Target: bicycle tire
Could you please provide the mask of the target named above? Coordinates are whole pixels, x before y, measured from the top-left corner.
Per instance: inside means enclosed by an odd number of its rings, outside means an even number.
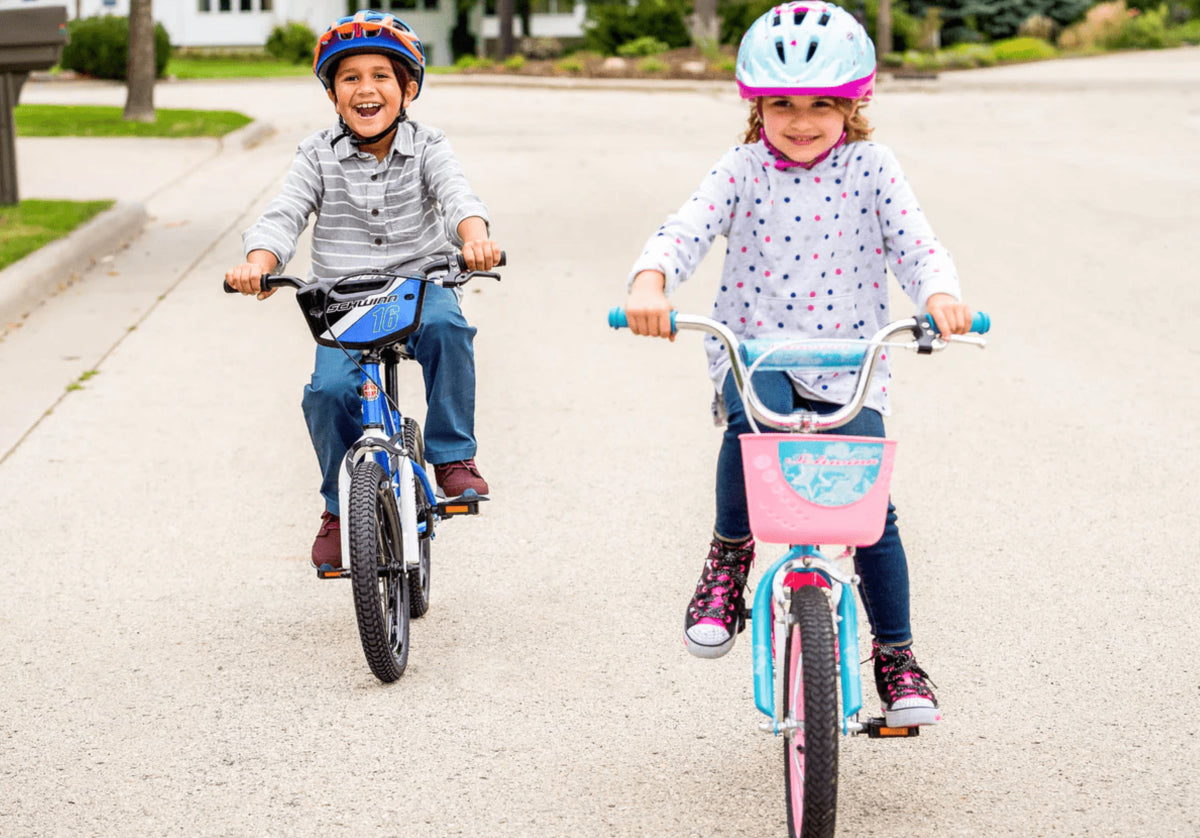
[[[797,726],[784,734],[784,770],[789,837],[794,838],[832,838],[835,832],[838,772],[838,673],[835,632],[829,600],[823,589],[815,586],[802,586],[791,593],[791,621],[785,646],[784,697],[787,719],[797,721]]]
[[[399,519],[390,479],[385,470],[374,460],[368,459],[358,464],[352,471],[349,498],[349,539],[351,578],[356,617],[363,649],[371,670],[379,680],[388,683],[397,680],[405,671],[409,650],[409,588],[404,567]]]
[[[410,591],[410,617],[419,618],[428,612],[430,601],[431,562],[430,555],[433,525],[432,504],[421,481],[414,477],[418,524],[425,523],[425,533],[419,537],[419,556],[417,566],[408,570],[408,583]],[[412,461],[424,470],[425,466],[423,439],[419,424],[413,419],[406,417],[403,423],[403,441]]]

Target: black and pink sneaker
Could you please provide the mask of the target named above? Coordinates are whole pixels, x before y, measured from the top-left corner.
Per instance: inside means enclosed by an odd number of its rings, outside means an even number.
[[[685,644],[690,654],[704,658],[716,658],[724,655],[732,648],[737,634],[745,628],[744,591],[754,556],[754,542],[752,538],[734,545],[714,538],[701,576],[685,615]]]
[[[917,664],[911,649],[899,649],[873,642],[873,652],[875,680],[887,726],[892,727],[907,727],[935,724],[941,720],[941,714],[926,672]]]

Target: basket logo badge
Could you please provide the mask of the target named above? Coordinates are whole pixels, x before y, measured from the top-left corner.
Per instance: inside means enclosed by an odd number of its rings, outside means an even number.
[[[783,476],[792,489],[807,502],[826,507],[840,507],[859,501],[867,494],[879,478],[885,447],[877,443],[850,443],[839,441],[779,441],[778,448],[779,462]]]
[[[368,401],[373,401],[379,397],[379,387],[373,382],[368,380],[363,385],[363,398]]]

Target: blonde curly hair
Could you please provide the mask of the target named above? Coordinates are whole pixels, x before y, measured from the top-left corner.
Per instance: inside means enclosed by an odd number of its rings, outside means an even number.
[[[874,129],[863,112],[865,101],[839,97],[831,97],[837,108],[843,115],[845,119],[846,142],[854,142],[868,140]],[[743,143],[754,143],[762,138],[761,102],[763,97],[758,97],[751,101],[749,119]]]

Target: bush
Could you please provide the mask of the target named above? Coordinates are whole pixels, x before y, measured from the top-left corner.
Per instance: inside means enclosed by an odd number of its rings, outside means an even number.
[[[668,48],[684,47],[691,43],[691,37],[682,19],[691,11],[689,0],[643,0],[632,6],[621,0],[588,3],[587,18],[585,25],[585,47],[608,55],[614,55],[619,46],[646,36],[651,36],[667,44]]]
[[[1057,50],[1052,46],[1037,38],[1029,37],[1019,37],[996,42],[992,47],[996,60],[1000,62],[1016,62],[1031,61],[1052,58],[1057,55]]]
[[[510,56],[504,61],[503,65],[506,70],[519,71],[525,66],[526,58],[524,55],[518,53]]]
[[[1104,42],[1109,49],[1160,49],[1176,44],[1177,40],[1169,35],[1166,26],[1163,12],[1158,10],[1149,10],[1128,18],[1120,28]]]
[[[616,50],[618,55],[626,57],[649,56],[658,55],[669,50],[669,45],[653,36],[644,36],[618,46]]]
[[[1181,43],[1185,43],[1193,45],[1200,44],[1200,19],[1193,19],[1184,24],[1174,31]]]
[[[128,66],[129,27],[128,17],[106,16],[72,20],[68,24],[69,43],[63,47],[60,62],[61,68],[94,77],[124,81],[127,77]],[[155,51],[155,76],[162,77],[172,50],[167,30],[157,22],[154,29]]]
[[[298,64],[312,61],[317,40],[315,32],[303,22],[290,21],[283,25],[274,27],[265,44],[265,49],[269,54],[282,61]]]
[[[645,57],[636,64],[638,71],[644,73],[655,73],[664,72],[671,68],[666,62],[652,56],[650,57]]]

